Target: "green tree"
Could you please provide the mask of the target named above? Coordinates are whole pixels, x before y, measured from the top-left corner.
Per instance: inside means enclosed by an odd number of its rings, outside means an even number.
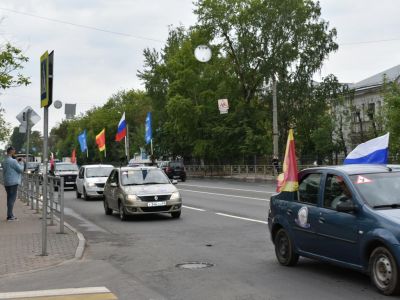
[[[21,50],[13,46],[9,43],[0,46],[0,91],[5,90],[9,88],[18,86],[23,85],[28,85],[30,82],[29,78],[18,72],[23,68],[23,63],[27,62],[28,58],[24,56]],[[5,122],[4,116],[5,110],[0,105],[0,141],[6,141],[11,131],[8,123]]]
[[[383,98],[383,113],[386,118],[386,123],[384,126],[385,131],[390,132],[390,137],[389,150],[392,155],[399,156],[400,140],[400,85],[396,82],[389,82],[385,79],[382,92]]]

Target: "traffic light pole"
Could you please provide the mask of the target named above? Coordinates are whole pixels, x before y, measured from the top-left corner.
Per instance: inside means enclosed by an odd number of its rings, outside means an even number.
[[[44,170],[43,174],[42,195],[42,233],[42,256],[47,256],[47,188],[48,164],[48,107],[44,107],[44,119],[43,142],[43,156]]]

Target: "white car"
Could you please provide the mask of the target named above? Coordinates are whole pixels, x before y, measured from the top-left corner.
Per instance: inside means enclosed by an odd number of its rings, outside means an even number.
[[[82,195],[85,200],[92,198],[103,197],[104,187],[108,177],[114,167],[111,165],[107,165],[97,164],[95,165],[83,165],[79,170],[78,176],[76,180],[76,194],[77,198],[81,198]]]

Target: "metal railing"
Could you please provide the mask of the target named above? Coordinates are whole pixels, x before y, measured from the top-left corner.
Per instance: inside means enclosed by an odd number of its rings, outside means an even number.
[[[274,165],[185,165],[187,176],[206,177],[215,177],[238,178],[251,178],[270,179],[274,179],[282,171],[282,167],[280,165],[277,169]],[[312,165],[302,165],[297,167],[300,170],[308,167],[312,167]]]
[[[56,212],[60,219],[60,228],[59,233],[64,233],[64,179],[65,178],[47,175],[47,210],[49,218],[49,226],[54,226],[54,218]],[[36,174],[23,173],[21,185],[19,187],[19,198],[26,203],[26,205],[31,207],[32,210],[36,210],[37,214],[42,209],[43,203],[43,179],[40,175]]]
[[[30,206],[31,210],[35,210],[38,215],[41,209],[43,213],[43,202],[46,202],[46,226],[55,226],[54,222],[55,214],[57,214],[59,218],[59,233],[64,234],[64,178],[47,175],[47,183],[43,182],[43,177],[38,174],[23,173],[21,183],[18,187],[18,198],[27,204],[25,206]],[[46,255],[47,241],[47,229],[42,231],[42,237],[43,241],[42,246],[42,255]],[[44,184],[47,184],[47,193],[46,197],[47,201],[43,201],[44,199],[43,190]],[[0,183],[4,185],[3,173],[0,171]]]

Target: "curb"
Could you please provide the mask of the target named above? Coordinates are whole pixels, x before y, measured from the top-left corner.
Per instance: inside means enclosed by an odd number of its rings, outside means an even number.
[[[64,226],[66,227],[76,234],[78,238],[78,245],[75,254],[75,259],[81,259],[85,250],[86,240],[83,234],[74,227],[68,223],[64,221]],[[60,220],[58,216],[54,216],[57,221],[60,222]]]

